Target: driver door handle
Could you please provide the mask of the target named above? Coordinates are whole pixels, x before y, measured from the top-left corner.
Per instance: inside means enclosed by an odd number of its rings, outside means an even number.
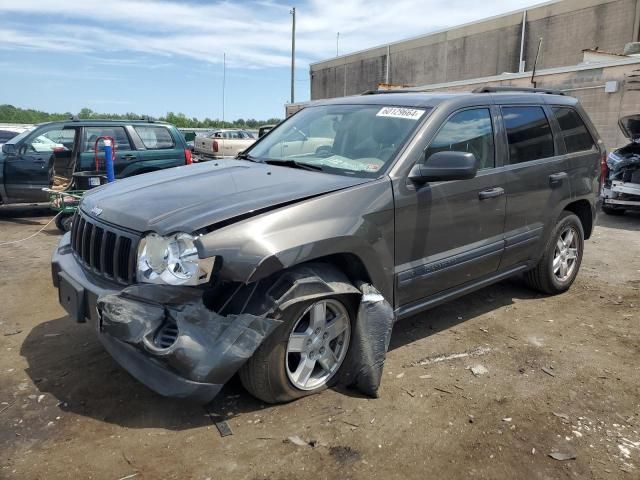
[[[559,172],[553,174],[549,176],[550,184],[552,186],[556,186],[562,183],[568,176],[567,172]]]
[[[499,197],[505,194],[504,188],[500,187],[496,187],[491,189],[481,191],[478,195],[480,200],[482,200]]]

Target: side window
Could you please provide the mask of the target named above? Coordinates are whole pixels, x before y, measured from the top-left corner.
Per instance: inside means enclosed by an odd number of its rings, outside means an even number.
[[[93,152],[95,147],[95,142],[99,137],[106,136],[114,138],[116,145],[116,150],[121,151],[127,151],[132,149],[127,135],[123,127],[117,127],[86,127],[85,130],[83,151],[88,152]],[[102,145],[102,140],[99,144]]]
[[[550,126],[542,107],[534,106],[525,107],[501,107],[506,130],[509,149],[509,164],[515,164],[554,156],[554,147],[553,138]]]
[[[493,130],[490,110],[486,108],[465,110],[454,115],[445,123],[427,149],[425,157],[427,161],[432,154],[442,151],[459,151],[473,153],[479,161],[479,169],[491,168],[495,166],[494,141]]]
[[[172,149],[175,145],[174,141],[168,129],[164,127],[156,126],[143,126],[137,125],[133,127],[140,137],[144,145],[148,149]]]
[[[594,148],[595,144],[592,137],[584,123],[577,112],[571,108],[563,107],[553,107],[553,111],[558,121],[566,147],[567,153],[573,153],[583,151],[588,151]]]
[[[25,145],[28,152],[45,153],[55,153],[57,155],[72,151],[75,137],[75,129],[63,130],[65,129],[58,129],[50,130],[32,139]]]

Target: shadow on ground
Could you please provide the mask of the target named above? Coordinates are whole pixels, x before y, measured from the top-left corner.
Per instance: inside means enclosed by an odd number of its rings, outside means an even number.
[[[623,215],[609,215],[599,211],[597,219],[597,226],[630,231],[640,231],[640,211],[631,211],[627,210]]]
[[[184,401],[165,398],[155,394],[126,373],[101,346],[90,324],[76,324],[66,316],[39,324],[27,336],[21,347],[20,353],[28,362],[27,373],[41,392],[53,395],[60,403],[61,409],[109,423],[131,428],[161,428],[173,430],[184,430],[211,424],[213,418],[228,418],[270,407],[246,394],[236,377],[229,382],[215,400],[205,407]],[[492,310],[513,303],[513,298],[531,298],[536,295],[512,282],[503,282],[399,323],[395,325],[390,350],[396,349],[444,330]],[[341,388],[340,393],[351,396],[361,396],[358,392]]]

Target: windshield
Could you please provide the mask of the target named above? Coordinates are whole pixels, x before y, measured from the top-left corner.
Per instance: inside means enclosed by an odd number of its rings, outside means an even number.
[[[428,109],[373,105],[326,105],[307,107],[278,126],[261,141],[247,152],[255,160],[268,162],[270,161],[312,165],[324,171],[346,175],[377,177],[393,159],[396,153],[424,117]]]

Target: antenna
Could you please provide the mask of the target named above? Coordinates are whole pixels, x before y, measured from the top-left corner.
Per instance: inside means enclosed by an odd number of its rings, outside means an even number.
[[[531,84],[532,84],[535,89],[537,85],[534,79],[535,79],[536,70],[542,43],[544,37],[540,37],[537,51],[534,64],[533,67],[531,79]]]

